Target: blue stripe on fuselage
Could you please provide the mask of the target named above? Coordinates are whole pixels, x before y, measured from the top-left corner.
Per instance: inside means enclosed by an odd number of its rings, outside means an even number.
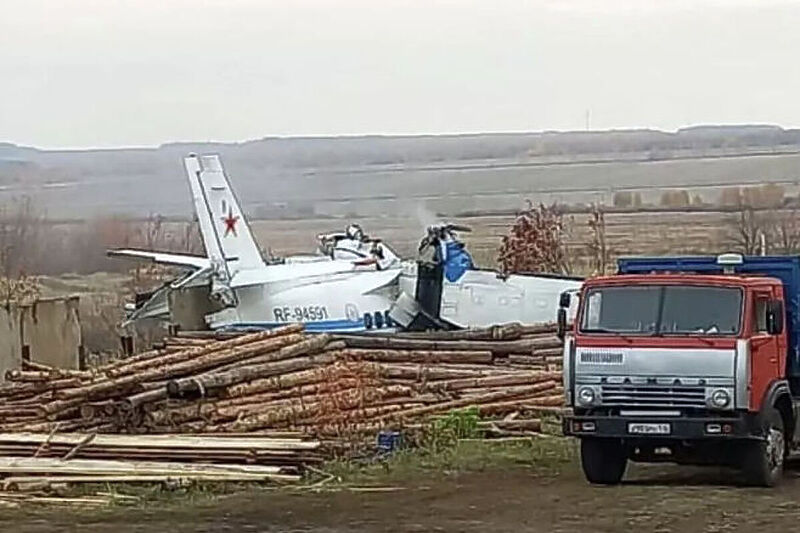
[[[340,320],[315,321],[302,323],[306,331],[313,332],[341,331],[354,332],[367,330],[362,321]],[[291,323],[279,322],[268,322],[245,322],[230,324],[221,329],[230,330],[256,328],[263,329],[269,329],[287,325]]]

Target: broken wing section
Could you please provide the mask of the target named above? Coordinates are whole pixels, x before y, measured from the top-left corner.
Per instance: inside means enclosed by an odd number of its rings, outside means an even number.
[[[148,251],[133,249],[114,249],[106,252],[109,257],[121,257],[152,262],[169,266],[188,268],[198,270],[209,268],[210,262],[208,258],[199,256]]]

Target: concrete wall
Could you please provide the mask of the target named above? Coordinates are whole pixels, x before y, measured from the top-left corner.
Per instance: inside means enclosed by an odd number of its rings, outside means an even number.
[[[205,319],[206,314],[219,310],[219,306],[212,303],[210,299],[210,284],[197,287],[186,287],[170,291],[169,296],[170,322],[183,331],[199,331],[208,329]]]
[[[79,301],[78,297],[40,300],[34,304],[20,308],[20,319],[22,326],[22,344],[28,346],[31,361],[59,368],[79,369],[80,365],[80,352],[82,343],[81,330],[78,309]]]
[[[20,324],[19,319],[19,311],[16,305],[12,304],[8,306],[0,306],[0,382],[5,381],[5,374],[7,370],[21,368],[22,362],[21,336],[19,329]]]
[[[23,354],[27,352],[31,361],[59,368],[78,369],[81,365],[82,338],[78,308],[79,302],[78,297],[42,299],[31,305],[12,305],[0,307],[0,381],[4,380],[5,370],[22,367]]]

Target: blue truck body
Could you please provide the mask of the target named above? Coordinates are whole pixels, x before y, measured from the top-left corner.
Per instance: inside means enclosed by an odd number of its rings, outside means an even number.
[[[716,256],[688,256],[686,257],[656,257],[624,258],[618,259],[618,274],[640,274],[673,272],[677,273],[720,274],[726,269],[732,269],[734,273],[745,275],[760,275],[779,279],[783,282],[788,344],[787,373],[794,397],[800,396],[800,256],[743,256],[741,264],[721,266]]]

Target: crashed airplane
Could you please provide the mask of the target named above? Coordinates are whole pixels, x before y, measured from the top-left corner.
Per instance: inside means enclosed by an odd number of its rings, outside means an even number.
[[[205,302],[192,308],[202,309],[204,326],[213,330],[269,328],[291,322],[303,322],[308,330],[350,332],[393,329],[452,329],[512,322],[535,323],[554,321],[560,292],[578,290],[580,279],[546,275],[501,275],[494,271],[476,269],[457,232],[467,228],[444,224],[430,227],[420,246],[420,252],[433,251],[431,260],[401,261],[395,252],[380,240],[368,238],[357,225],[350,225],[344,233],[319,235],[319,255],[289,257],[269,263],[264,260],[217,155],[186,156],[184,165],[205,250],[206,257],[130,249],[109,250],[109,256],[141,259],[187,270],[184,275],[149,294],[137,296],[137,302],[130,306],[126,326],[146,317],[172,321],[171,294],[191,289],[201,289]]]

